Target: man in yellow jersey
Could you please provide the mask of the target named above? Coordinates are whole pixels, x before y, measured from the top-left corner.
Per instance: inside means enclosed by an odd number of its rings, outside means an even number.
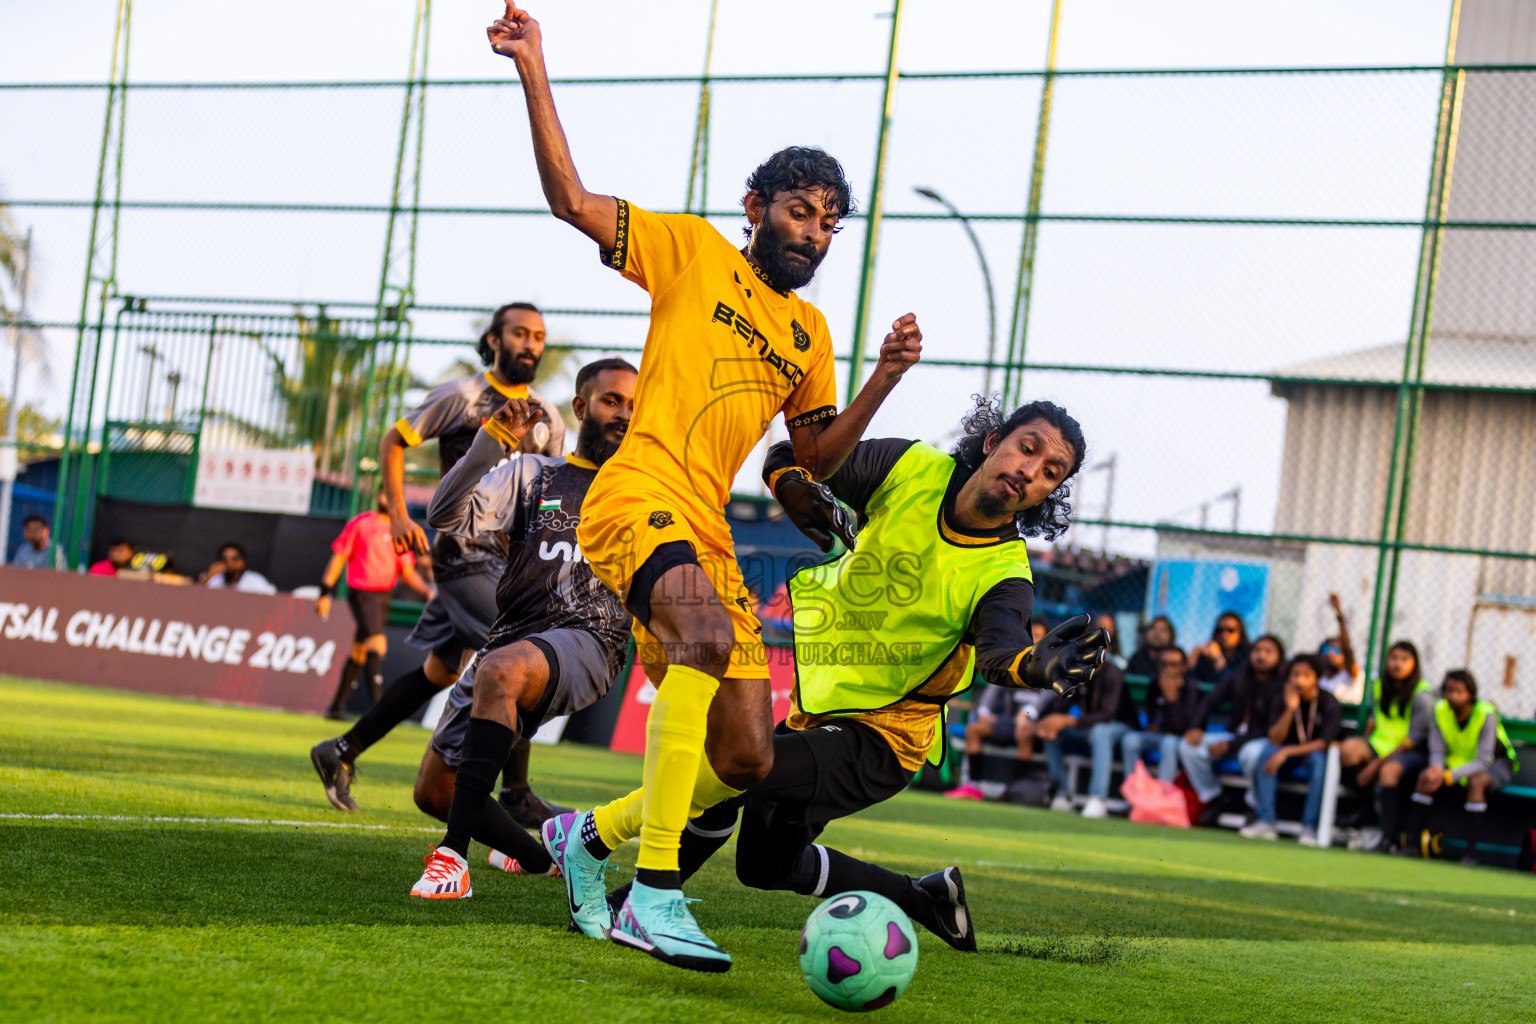
[[[764,651],[722,511],[734,477],[775,416],[784,415],[796,461],[812,482],[835,472],[902,373],[919,359],[921,335],[910,313],[894,323],[870,380],[847,410],[837,413],[831,341],[822,314],[793,293],[809,282],[853,201],[839,164],[819,149],[791,148],[774,155],[752,174],[743,203],[749,224],[747,245],[739,250],[700,217],[651,214],[623,200],[587,191],[576,173],[549,87],[537,22],[511,3],[487,32],[494,51],[513,58],[523,85],[541,183],[553,213],[599,243],[602,261],[651,294],[651,322],[636,390],[636,413],[621,449],[601,470],[588,495],[578,539],[595,572],[636,617],[644,661],[659,690],[649,714],[643,788],[589,815],[562,815],[545,823],[544,840],[566,877],[573,923],[587,935],[611,937],[674,965],[711,972],[728,970],[730,958],[700,930],[683,902],[677,857],[678,838],[691,812],[729,798],[764,777],[772,762],[771,705]],[[584,853],[583,840],[614,836],[618,817],[637,812],[642,822],[636,882],[622,917],[627,927],[614,929],[606,905],[600,862]]]

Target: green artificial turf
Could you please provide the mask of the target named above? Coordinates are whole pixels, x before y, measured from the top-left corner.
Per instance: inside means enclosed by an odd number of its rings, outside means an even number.
[[[404,726],[362,758],[355,794],[365,810],[349,817],[329,808],[307,759],[308,746],[335,730],[317,718],[0,678],[0,964],[0,1021],[156,1020],[270,1020],[456,1022],[826,1020],[836,1015],[802,984],[794,951],[798,929],[814,900],[744,889],[735,880],[729,847],[689,887],[700,923],[736,958],[729,975],[707,976],[670,969],[642,955],[569,934],[559,882],[491,872],[473,849],[474,899],[424,902],[406,895],[438,830],[412,806],[410,791],[426,733]],[[917,978],[881,1019],[890,1021],[1087,1022],[1529,1022],[1536,951],[1536,880],[1505,871],[1245,841],[1230,833],[1180,831],[910,794],[830,827],[823,841],[912,874],[962,864],[982,952],[964,956],[923,932]],[[546,797],[587,807],[634,786],[639,759],[566,744],[534,751],[533,781]],[[615,855],[622,868],[633,865],[632,847]]]

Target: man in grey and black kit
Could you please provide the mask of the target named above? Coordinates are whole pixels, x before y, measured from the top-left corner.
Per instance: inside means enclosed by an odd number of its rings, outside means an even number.
[[[514,302],[498,308],[476,348],[488,371],[440,385],[387,432],[380,445],[381,483],[388,500],[391,534],[398,552],[428,553],[425,531],[409,518],[403,488],[404,450],[436,437],[441,471],[446,474],[469,448],[481,426],[509,401],[525,401],[534,418],[516,451],[559,457],[565,452],[565,425],[554,403],[530,389],[545,346],[545,326],[538,309],[530,303]],[[484,645],[496,612],[496,583],[507,566],[506,536],[491,532],[483,536],[457,537],[440,534],[430,550],[437,590],[405,642],[430,651],[424,665],[392,681],[381,698],[344,736],[315,745],[310,756],[335,804],[356,810],[350,794],[354,760],[444,687],[452,686],[470,655]],[[503,796],[517,819],[536,823],[551,813],[548,806],[527,788],[527,745],[524,741],[508,771]]]
[[[423,760],[416,784],[417,806],[448,824],[443,842],[426,858],[427,868],[411,895],[429,898],[462,898],[471,895],[466,858],[471,837],[491,847],[491,866],[521,873],[548,874],[552,862],[540,843],[520,827],[490,792],[514,747],[546,718],[574,713],[602,698],[622,668],[631,620],[616,596],[597,580],[575,541],[583,502],[600,466],[616,451],[630,421],[636,370],[622,359],[602,359],[583,368],[578,375],[575,408],[580,424],[576,453],[562,460],[527,454],[497,466],[529,426],[530,404],[512,399],[478,433],[466,454],[442,480],[427,513],[430,526],[458,537],[499,535],[508,546],[508,563],[497,587],[497,617],[485,645],[456,683]]]

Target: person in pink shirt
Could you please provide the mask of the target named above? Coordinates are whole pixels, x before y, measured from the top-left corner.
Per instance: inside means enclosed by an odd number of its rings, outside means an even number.
[[[332,545],[333,554],[322,576],[320,596],[316,606],[321,619],[328,618],[334,589],[345,567],[348,590],[347,600],[356,624],[350,658],[342,672],[340,683],[325,717],[344,721],[344,708],[361,675],[367,682],[370,698],[377,702],[382,684],[381,661],[388,648],[385,633],[390,597],[398,579],[429,601],[433,592],[416,571],[414,553],[397,554],[392,540],[385,496],[380,492],[375,509],[352,518]]]
[[[134,541],[118,537],[109,544],[106,558],[91,565],[88,574],[97,575],[116,575],[119,570],[129,568],[136,551]]]

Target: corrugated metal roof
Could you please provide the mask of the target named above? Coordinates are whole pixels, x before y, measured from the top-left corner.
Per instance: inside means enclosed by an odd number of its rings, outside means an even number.
[[[1536,341],[1528,340],[1434,337],[1428,346],[1424,378],[1427,383],[1515,389],[1536,389]],[[1359,380],[1363,382],[1397,382],[1402,376],[1405,344],[1394,343],[1284,366],[1273,372],[1276,378],[1315,378],[1329,380]]]

